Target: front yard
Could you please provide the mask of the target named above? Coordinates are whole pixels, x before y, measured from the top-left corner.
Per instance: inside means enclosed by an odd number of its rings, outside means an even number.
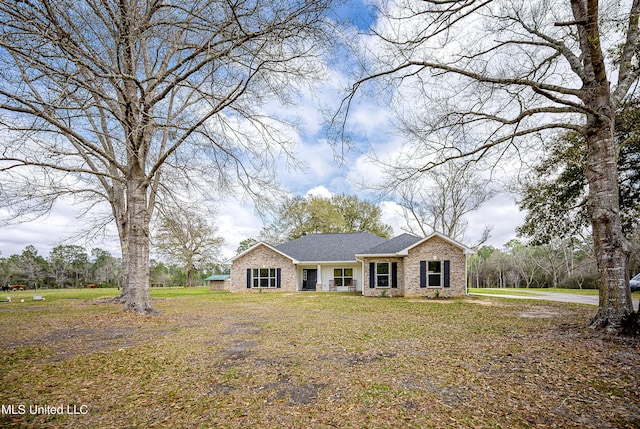
[[[601,337],[583,328],[597,310],[590,306],[552,303],[500,301],[490,298],[435,300],[395,298],[365,298],[352,294],[327,293],[229,294],[197,289],[154,290],[154,304],[164,315],[145,318],[122,312],[121,307],[95,298],[117,293],[113,290],[82,291],[77,300],[71,292],[39,292],[47,301],[31,301],[32,292],[14,293],[12,303],[0,303],[0,374],[2,378],[0,427],[175,428],[219,427],[223,428],[448,427],[640,427],[640,345],[637,341]]]

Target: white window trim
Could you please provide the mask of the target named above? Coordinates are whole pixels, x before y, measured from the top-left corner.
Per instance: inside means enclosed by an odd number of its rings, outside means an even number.
[[[427,261],[427,274],[426,272],[427,278],[426,280],[427,284],[427,288],[438,289],[443,288],[444,278],[444,274],[443,269],[444,265],[443,261],[437,260],[430,260],[432,261]],[[437,286],[431,286],[430,283],[431,276],[435,276],[437,273],[439,276],[439,285]],[[438,262],[440,271],[438,272],[434,272],[430,271],[430,267],[429,266],[431,262]]]
[[[375,287],[378,288],[387,289],[391,288],[391,263],[389,262],[376,262],[375,269]],[[387,265],[388,273],[386,274],[378,274],[378,266],[383,264]],[[378,281],[379,277],[387,277],[387,286],[379,286]]]
[[[334,281],[336,285],[336,287],[346,287],[350,286],[345,283],[345,280],[349,279],[351,280],[351,284],[353,284],[354,275],[353,268],[334,268],[334,274],[333,272]],[[346,270],[351,270],[351,276],[347,276],[345,273]],[[336,281],[337,279],[341,279],[342,281],[342,285],[338,285]],[[341,271],[341,275],[337,276],[335,274],[336,269],[337,270]]]
[[[252,268],[252,289],[273,289],[277,288],[277,268]],[[266,277],[260,276],[260,271],[266,269],[268,273]],[[269,286],[261,286],[261,280],[267,279]],[[257,270],[258,275],[255,274]],[[273,276],[270,274],[273,273]]]

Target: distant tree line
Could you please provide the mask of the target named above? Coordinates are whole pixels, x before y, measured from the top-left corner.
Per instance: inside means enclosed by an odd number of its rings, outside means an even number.
[[[545,244],[532,244],[526,245],[515,239],[506,244],[502,250],[491,246],[483,246],[470,258],[468,266],[470,287],[556,288],[591,289],[598,289],[598,272],[591,238],[551,239]],[[640,236],[632,240],[632,250],[629,266],[631,275],[640,272]]]
[[[122,287],[122,277],[123,271],[121,258],[112,256],[108,251],[96,247],[89,254],[84,247],[73,245],[60,245],[53,248],[47,257],[40,255],[34,246],[29,245],[19,254],[15,254],[8,257],[0,257],[0,284],[5,285],[24,285],[27,289],[56,288],[86,288],[89,284],[98,287]],[[151,259],[150,264],[150,277],[152,286],[183,286],[187,284],[188,270],[182,265],[162,262]],[[211,264],[196,271],[193,276],[197,284],[204,285],[204,278],[212,274],[224,273],[227,269],[222,265]]]

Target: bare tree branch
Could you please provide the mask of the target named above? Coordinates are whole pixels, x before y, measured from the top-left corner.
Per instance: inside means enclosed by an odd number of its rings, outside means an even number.
[[[14,186],[2,188],[3,205],[11,210],[14,202],[21,202],[13,216],[24,216],[30,204],[43,214],[58,195],[81,195],[90,208],[104,197],[117,226],[123,253],[126,307],[143,313],[152,310],[148,293],[149,226],[156,205],[168,194],[206,188],[211,193],[221,193],[238,186],[257,199],[265,199],[275,187],[275,165],[291,157],[290,143],[279,128],[287,125],[281,118],[263,115],[260,107],[267,102],[288,102],[295,81],[317,78],[313,65],[321,45],[327,41],[325,12],[332,0],[305,0],[298,2],[196,0],[188,3],[171,1],[107,2],[97,0],[17,2],[0,0],[0,80],[0,111],[4,112],[0,125],[5,135],[12,137],[0,141],[0,174],[18,178],[17,170],[54,173],[60,184],[36,187],[21,179]],[[31,201],[21,198],[19,184],[33,191]]]

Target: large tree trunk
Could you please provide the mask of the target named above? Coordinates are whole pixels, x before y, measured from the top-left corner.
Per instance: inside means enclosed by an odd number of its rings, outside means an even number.
[[[589,185],[589,209],[593,232],[594,247],[597,263],[599,282],[599,310],[590,325],[595,328],[619,329],[624,318],[633,312],[629,283],[628,266],[628,243],[622,232],[619,207],[619,187],[617,163],[618,155],[613,133],[614,126],[613,119],[607,120],[595,116],[589,118],[589,128],[594,132],[587,135],[588,156],[585,174]]]
[[[116,222],[118,227],[118,231],[122,256],[121,261],[122,273],[121,271],[120,281],[122,288],[119,295],[114,299],[122,304],[126,303],[126,299],[128,294],[128,250],[129,246],[127,221],[123,221],[116,215]]]
[[[127,204],[129,217],[128,224],[128,249],[126,282],[125,309],[141,314],[151,314],[156,312],[151,303],[149,273],[149,216],[147,204],[147,185],[143,173],[139,167],[135,166],[127,181]]]
[[[190,263],[189,265],[188,263],[187,274],[187,287],[192,287],[193,285],[193,274],[195,270],[195,269],[194,265]]]

